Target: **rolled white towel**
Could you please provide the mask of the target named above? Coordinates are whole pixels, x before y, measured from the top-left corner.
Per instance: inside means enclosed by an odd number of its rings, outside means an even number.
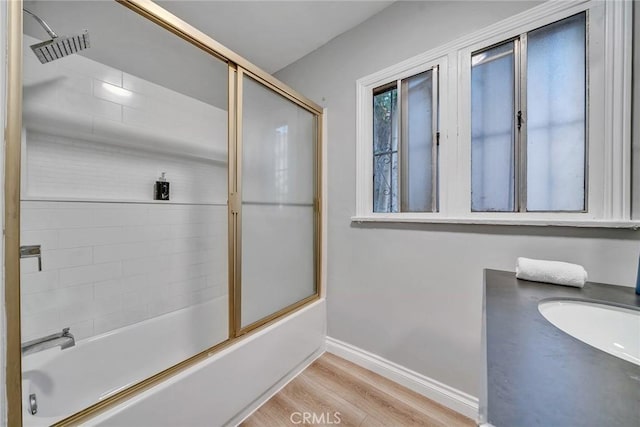
[[[540,260],[518,257],[516,267],[516,277],[520,279],[582,288],[587,280],[588,276],[586,270],[580,265],[556,261]]]

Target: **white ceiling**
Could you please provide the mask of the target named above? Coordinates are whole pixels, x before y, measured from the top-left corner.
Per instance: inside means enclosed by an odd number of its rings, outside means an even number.
[[[266,71],[273,73],[287,66],[323,45],[340,34],[358,25],[390,5],[394,1],[269,1],[208,1],[175,0],[157,2],[162,6]]]

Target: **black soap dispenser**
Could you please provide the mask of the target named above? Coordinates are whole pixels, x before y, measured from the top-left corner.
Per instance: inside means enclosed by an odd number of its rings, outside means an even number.
[[[154,200],[170,200],[170,183],[167,181],[165,172],[161,172],[161,176],[155,184]]]

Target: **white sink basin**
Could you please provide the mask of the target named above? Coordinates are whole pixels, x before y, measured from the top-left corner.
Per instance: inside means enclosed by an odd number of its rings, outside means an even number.
[[[542,315],[555,326],[570,335],[594,347],[640,366],[640,311],[603,304],[582,301],[562,300],[539,302],[538,309]]]

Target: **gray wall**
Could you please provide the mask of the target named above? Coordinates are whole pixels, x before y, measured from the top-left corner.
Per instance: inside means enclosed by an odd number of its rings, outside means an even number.
[[[328,334],[473,395],[479,395],[481,309],[482,303],[482,270],[487,267],[514,271],[516,256],[564,260],[584,264],[592,280],[631,286],[634,281],[640,243],[640,232],[625,230],[496,226],[407,224],[356,225],[349,218],[355,214],[355,81],[359,78],[529,8],[538,3],[515,2],[415,2],[397,3],[276,74],[282,80],[328,108]]]

